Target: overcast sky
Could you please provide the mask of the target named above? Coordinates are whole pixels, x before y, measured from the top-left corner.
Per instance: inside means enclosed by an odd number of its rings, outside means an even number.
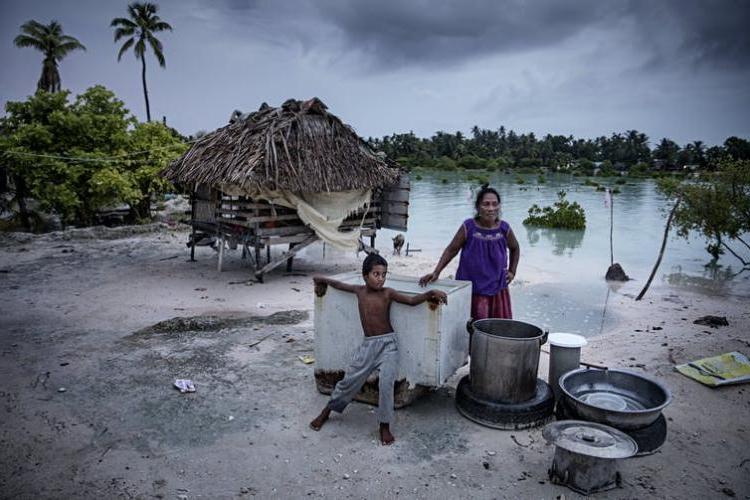
[[[168,66],[160,68],[150,52],[147,56],[148,80],[152,117],[166,116],[169,124],[185,134],[224,126],[233,110],[254,111],[263,101],[275,106],[290,98],[304,99],[317,96],[363,137],[410,131],[427,138],[439,130],[468,133],[473,125],[494,130],[502,124],[519,132],[566,134],[588,138],[636,129],[649,135],[652,145],[664,136],[683,144],[695,140],[718,145],[730,136],[750,137],[750,1],[577,0],[443,1],[409,0],[257,0],[161,0],[159,15],[175,29],[160,35]],[[70,54],[60,65],[62,85],[76,94],[97,83],[114,91],[141,121],[146,117],[138,62],[130,51],[119,64],[110,19],[126,16],[127,2],[110,0],[0,0],[0,105],[32,94],[41,71],[41,54],[29,48],[18,49],[12,44],[21,24],[32,19],[45,23],[58,20],[67,34],[77,37],[88,49]]]

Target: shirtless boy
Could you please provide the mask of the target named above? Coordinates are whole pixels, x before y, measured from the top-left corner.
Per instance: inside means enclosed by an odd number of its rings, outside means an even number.
[[[323,296],[328,285],[340,290],[354,293],[357,297],[359,313],[365,338],[354,354],[352,362],[346,371],[344,378],[337,383],[328,403],[318,416],[310,423],[311,428],[318,431],[328,419],[331,411],[342,412],[361,388],[372,371],[379,368],[379,402],[377,414],[381,444],[390,445],[395,439],[390,430],[390,425],[394,416],[394,386],[398,363],[398,353],[397,340],[390,321],[390,306],[393,301],[413,306],[428,301],[439,303],[446,303],[446,293],[434,289],[418,295],[406,295],[384,286],[387,272],[387,263],[384,258],[376,254],[371,254],[364,260],[362,269],[365,285],[352,285],[321,276],[315,276],[316,294]]]

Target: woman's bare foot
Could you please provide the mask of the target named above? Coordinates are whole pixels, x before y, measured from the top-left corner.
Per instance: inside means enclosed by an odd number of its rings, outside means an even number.
[[[326,407],[321,412],[314,420],[310,422],[310,426],[313,430],[318,431],[321,429],[324,424],[328,419],[331,411],[330,408]]]
[[[391,434],[390,429],[388,423],[380,423],[380,437],[382,445],[390,445],[395,441],[395,437]]]

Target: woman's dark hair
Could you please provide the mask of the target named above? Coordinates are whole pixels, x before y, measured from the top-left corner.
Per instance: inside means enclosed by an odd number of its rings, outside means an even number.
[[[371,271],[373,267],[377,265],[388,266],[387,261],[381,256],[379,254],[371,253],[365,259],[363,263],[362,270],[362,275],[368,275]]]
[[[483,184],[481,188],[477,195],[475,202],[475,208],[478,212],[483,198],[486,194],[490,193],[494,194],[497,198],[499,203],[501,202],[501,198],[498,192],[487,184]]]

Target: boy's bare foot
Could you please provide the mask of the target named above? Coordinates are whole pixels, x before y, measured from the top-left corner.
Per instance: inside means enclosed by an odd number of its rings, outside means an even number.
[[[380,423],[380,437],[382,445],[390,445],[395,441],[395,437],[391,434],[388,423]]]
[[[328,420],[331,410],[326,406],[321,412],[314,420],[310,422],[310,426],[313,430],[318,431],[322,428],[323,424]]]

